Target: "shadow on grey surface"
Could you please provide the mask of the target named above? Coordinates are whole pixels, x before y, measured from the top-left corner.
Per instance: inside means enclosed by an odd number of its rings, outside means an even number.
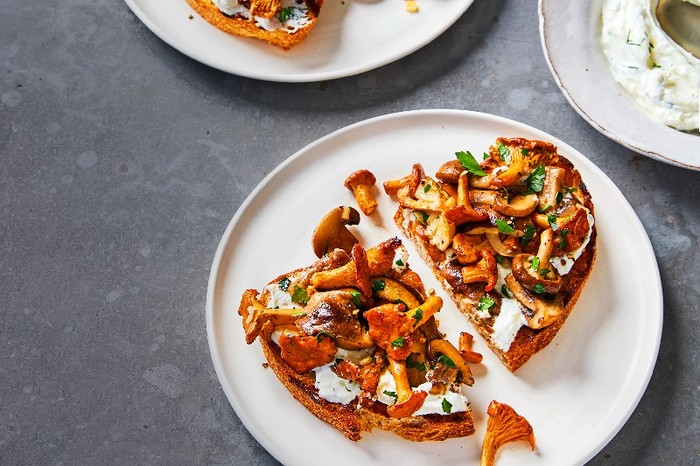
[[[202,92],[210,94],[217,93],[222,101],[245,100],[259,107],[266,106],[281,110],[307,111],[312,112],[345,111],[377,106],[411,93],[452,69],[477,49],[498,17],[505,0],[476,0],[458,21],[430,44],[395,62],[355,76],[328,81],[304,83],[279,83],[263,81],[227,74],[192,60],[169,46],[148,31],[150,38],[148,47],[153,49],[154,55],[163,57],[164,62],[177,69],[187,69],[186,73],[177,74],[195,77],[191,84],[200,87]]]

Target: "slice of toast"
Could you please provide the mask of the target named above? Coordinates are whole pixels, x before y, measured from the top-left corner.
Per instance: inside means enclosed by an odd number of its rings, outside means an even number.
[[[230,34],[243,37],[259,39],[286,50],[304,41],[316,24],[323,0],[299,0],[298,6],[284,7],[280,3],[268,18],[256,21],[250,14],[250,5],[257,0],[250,1],[246,0],[240,2],[243,12],[230,15],[225,13],[211,0],[187,0],[189,5],[205,20],[219,29]],[[291,16],[283,12],[283,10],[300,12],[304,24],[298,27],[288,27],[285,16]],[[257,23],[266,22],[267,28]]]
[[[420,165],[415,165],[411,175],[384,184],[386,192],[396,196],[400,205],[394,217],[395,223],[413,242],[421,255],[462,313],[467,316],[495,354],[510,371],[515,371],[532,356],[550,343],[571,312],[592,269],[596,252],[596,230],[591,196],[573,164],[558,153],[556,147],[546,142],[521,139],[499,138],[479,165],[469,153],[457,153],[458,159],[446,163],[437,171],[435,179],[425,175]]]
[[[394,238],[366,251],[356,244],[351,255],[340,249],[333,250],[311,265],[277,277],[260,292],[253,289],[245,290],[239,307],[247,342],[259,341],[269,366],[291,394],[314,415],[342,432],[346,437],[354,441],[375,428],[390,431],[411,441],[442,440],[474,434],[474,426],[469,402],[462,392],[462,385],[473,382],[468,366],[439,331],[435,315],[443,303],[440,298],[425,291],[422,281],[405,263],[405,250],[398,239]]]

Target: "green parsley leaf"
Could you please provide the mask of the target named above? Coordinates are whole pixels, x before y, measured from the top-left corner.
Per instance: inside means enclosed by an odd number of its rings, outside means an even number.
[[[501,293],[504,297],[508,298],[512,298],[512,294],[510,290],[506,284],[503,284],[501,288]]]
[[[295,284],[291,298],[292,302],[303,305],[307,304],[309,300],[309,296],[306,290],[302,288]]]
[[[555,231],[559,228],[556,222],[557,218],[558,217],[554,214],[548,214],[547,217],[547,221],[550,225],[553,230]]]
[[[422,308],[418,307],[415,312],[414,314],[415,324],[414,322],[414,327],[418,325],[418,323],[422,320],[423,314]]]
[[[564,187],[564,192],[567,194],[569,194],[577,190],[577,187]]]
[[[443,398],[442,403],[442,408],[445,413],[450,414],[452,409],[452,404],[445,398]]]
[[[503,264],[503,256],[499,255],[501,254],[496,254],[494,257],[496,262],[499,264]]]
[[[539,269],[538,273],[542,276],[545,276],[550,273],[551,270],[549,269]]]
[[[392,341],[391,343],[391,347],[394,348],[403,347],[404,345],[404,339],[403,337],[399,337]]]
[[[278,282],[279,285],[281,290],[286,292],[288,289],[288,288],[291,283],[290,279],[289,279],[285,277]]]
[[[501,219],[496,219],[495,223],[498,229],[501,233],[505,233],[507,234],[512,233],[515,231],[513,227],[505,221]]]
[[[402,300],[400,299],[396,299],[394,302],[394,304],[400,304],[404,306],[406,311],[408,309],[408,305]]]
[[[536,294],[543,294],[545,291],[545,289],[543,285],[539,283],[538,283],[534,285],[533,290]]]
[[[562,203],[561,202],[563,198],[564,197],[562,192],[558,192],[556,196],[556,204]]]
[[[535,271],[539,271],[540,261],[539,257],[534,257],[532,261],[532,263],[531,268]]]
[[[385,280],[377,279],[372,283],[372,287],[373,291],[377,292],[382,291],[384,290],[386,285],[384,281]]]
[[[350,293],[352,297],[351,302],[358,308],[362,306],[361,298],[362,296],[361,292],[355,290],[351,290]]]
[[[478,305],[478,310],[483,311],[487,311],[492,308],[495,304],[494,300],[487,296],[484,296],[479,300]]]
[[[458,160],[461,163],[465,170],[478,176],[485,176],[486,174],[470,152],[468,151],[461,151],[455,153]]]
[[[382,392],[388,396],[393,398],[395,403],[398,402],[398,396],[396,392],[392,391],[385,390]]]
[[[537,193],[541,192],[544,186],[544,180],[546,172],[544,165],[538,165],[530,174],[527,178],[526,181],[527,186],[534,192]]]
[[[490,158],[490,155],[488,153],[484,152],[483,155],[483,159],[484,161]]]
[[[566,243],[566,238],[569,232],[568,228],[565,228],[559,231],[560,238],[559,245],[559,246],[562,250],[566,247],[567,241]]]
[[[441,354],[438,358],[438,362],[442,363],[445,367],[449,368],[456,367],[454,362],[448,357],[443,354]]]
[[[526,224],[524,234],[520,241],[522,249],[523,248],[525,248],[529,243],[532,239],[536,231],[535,225],[531,223],[527,223],[529,224]]]
[[[431,187],[431,186],[429,183],[425,185],[423,189],[424,193],[426,193],[430,191]]]
[[[409,357],[406,361],[406,367],[411,368],[424,372],[426,371],[426,366],[424,362],[419,363],[413,360],[413,358]]]
[[[399,266],[404,266],[404,264],[402,260],[401,259],[397,259],[395,262],[396,265]]]
[[[428,218],[429,220],[429,215],[426,213],[422,211],[414,211],[414,214],[420,223],[424,224],[423,225],[427,224]]]
[[[284,24],[287,20],[291,18],[295,15],[293,7],[291,7],[281,8],[278,18],[280,22]]]
[[[526,157],[530,157],[528,156],[530,155],[528,150],[524,148],[522,149],[521,150],[521,154]]]
[[[511,153],[510,149],[506,147],[503,143],[499,142],[497,145],[497,149],[500,157],[502,161],[506,163],[510,163],[511,159]]]
[[[541,209],[539,209],[539,213],[544,214],[548,212],[552,207],[551,205],[547,205],[545,208]]]

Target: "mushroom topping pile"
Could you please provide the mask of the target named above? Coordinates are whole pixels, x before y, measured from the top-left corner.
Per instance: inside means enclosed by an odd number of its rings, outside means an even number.
[[[243,318],[246,339],[249,343],[258,337],[277,345],[283,360],[297,373],[315,377],[319,395],[328,401],[347,404],[355,400],[358,405],[368,401],[384,403],[389,416],[399,418],[425,412],[428,399],[433,406],[438,399],[438,411],[428,409],[427,414],[446,414],[467,409],[466,399],[461,392],[462,384],[472,384],[471,371],[462,354],[450,344],[438,330],[435,315],[442,307],[442,299],[426,291],[420,278],[404,264],[405,250],[399,238],[393,238],[367,250],[355,242],[349,253],[342,249],[336,249],[325,255],[311,266],[283,276],[259,293],[255,290],[245,291],[239,311]],[[340,209],[329,214],[334,219],[343,218]],[[343,387],[340,396],[333,392],[338,385]]]
[[[593,230],[593,216],[584,205],[587,192],[578,173],[569,162],[559,157],[555,145],[537,140],[498,138],[479,163],[470,152],[457,152],[456,159],[443,164],[433,178],[425,175],[421,165],[415,165],[410,175],[384,183],[385,192],[395,197],[404,210],[404,226],[422,239],[427,246],[426,254],[437,264],[438,272],[454,291],[469,296],[480,311],[479,315],[492,327],[503,300],[517,300],[514,307],[522,312],[526,325],[533,329],[540,329],[552,324],[562,314],[565,303],[560,291],[567,283],[567,274],[590,238]]]

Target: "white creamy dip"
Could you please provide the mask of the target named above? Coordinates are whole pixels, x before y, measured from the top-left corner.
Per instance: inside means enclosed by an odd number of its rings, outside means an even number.
[[[308,9],[305,3],[299,4],[294,0],[281,0],[282,10],[285,12],[283,18],[285,22],[280,22],[280,15],[270,18],[254,17],[255,25],[265,30],[272,31],[278,29],[282,29],[291,34],[301,29],[310,23],[311,19],[308,14]],[[211,0],[223,14],[234,16],[238,15],[246,19],[251,19],[250,10],[236,0]]]
[[[691,131],[699,129],[700,111],[700,61],[675,43],[663,32],[653,16],[649,0],[603,0],[601,42],[602,48],[608,60],[613,77],[625,90],[650,116],[668,126],[681,130]]]

